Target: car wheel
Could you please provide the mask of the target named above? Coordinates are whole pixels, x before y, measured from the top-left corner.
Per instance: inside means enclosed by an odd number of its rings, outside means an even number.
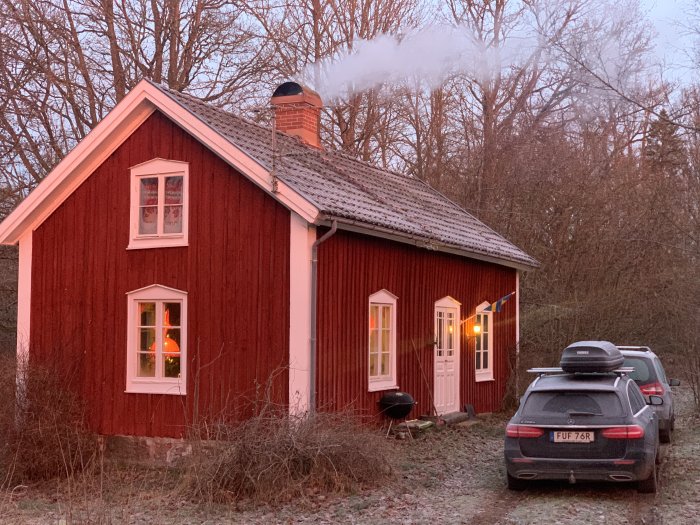
[[[526,485],[525,481],[514,477],[507,473],[507,485],[508,489],[516,491],[521,491],[525,489]]]
[[[671,430],[670,425],[669,423],[669,428],[665,429],[660,429],[659,432],[659,439],[661,443],[670,443],[671,441]]]
[[[650,475],[647,479],[639,481],[638,484],[638,491],[641,493],[657,493],[657,473],[656,460],[653,464],[652,471]]]

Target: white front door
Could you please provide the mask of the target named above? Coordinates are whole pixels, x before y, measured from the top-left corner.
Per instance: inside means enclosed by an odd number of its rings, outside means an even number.
[[[435,310],[435,337],[434,360],[434,402],[436,411],[439,415],[459,410],[459,342],[460,336],[459,303],[448,297],[436,303]]]

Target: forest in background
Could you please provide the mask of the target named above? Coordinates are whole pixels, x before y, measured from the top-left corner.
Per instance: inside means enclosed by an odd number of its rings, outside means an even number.
[[[426,181],[539,260],[540,269],[523,274],[521,300],[521,354],[524,364],[553,365],[562,347],[579,339],[607,339],[620,344],[648,344],[698,385],[700,305],[700,82],[673,83],[652,51],[655,36],[638,0],[449,0],[438,3],[422,0],[63,0],[0,1],[0,212],[0,219],[12,210],[139,80],[148,78],[266,124],[270,94],[279,83],[291,79],[309,83],[324,95],[322,139],[326,148],[342,150],[365,160]],[[403,70],[388,76],[377,70],[380,48],[363,64],[368,44],[392,36],[397,47],[433,28],[454,28],[469,39],[427,38]],[[5,247],[0,252],[0,343],[10,349],[16,303],[16,251]],[[323,79],[312,64],[324,64],[347,82],[326,98]],[[686,30],[700,33],[700,2],[690,2]],[[479,44],[457,60],[452,52],[466,41]],[[436,71],[433,62],[454,60],[455,67]],[[488,66],[477,69],[466,64],[469,60]]]

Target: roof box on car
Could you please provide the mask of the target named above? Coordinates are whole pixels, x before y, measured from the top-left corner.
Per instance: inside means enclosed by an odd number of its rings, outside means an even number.
[[[624,358],[619,349],[613,344],[607,341],[581,341],[572,344],[564,349],[560,363],[561,368],[568,373],[583,373],[610,372],[619,368],[624,363]]]

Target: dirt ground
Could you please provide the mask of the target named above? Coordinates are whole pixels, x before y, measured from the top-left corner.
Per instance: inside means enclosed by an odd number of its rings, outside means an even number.
[[[194,505],[177,497],[178,481],[165,473],[145,475],[120,471],[112,476],[124,476],[123,483],[112,477],[108,482],[110,489],[92,484],[76,484],[72,486],[18,487],[12,494],[6,493],[0,503],[0,522],[23,524],[119,523],[132,524],[212,524],[235,523],[256,524],[353,523],[362,524],[424,524],[447,523],[487,524],[593,524],[597,523],[634,524],[694,525],[700,522],[700,420],[694,411],[687,386],[675,389],[678,416],[673,443],[662,448],[661,487],[657,495],[639,495],[633,486],[622,484],[536,484],[520,494],[506,490],[502,450],[505,415],[482,416],[474,425],[444,429],[414,440],[397,441],[396,481],[385,487],[347,496],[310,495],[305,501],[262,507],[243,503],[238,506]]]

